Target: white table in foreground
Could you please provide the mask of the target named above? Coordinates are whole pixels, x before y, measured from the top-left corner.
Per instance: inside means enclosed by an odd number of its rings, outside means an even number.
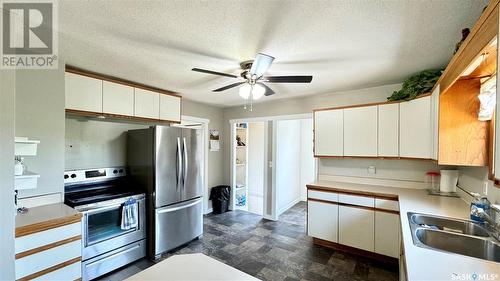
[[[184,255],[176,255],[169,258],[132,276],[125,280],[130,281],[136,280],[138,281],[155,280],[180,280],[199,281],[224,280],[253,281],[258,279],[203,254],[186,254]]]

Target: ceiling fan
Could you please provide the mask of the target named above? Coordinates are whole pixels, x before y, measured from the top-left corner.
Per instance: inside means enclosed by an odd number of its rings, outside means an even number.
[[[241,86],[239,90],[239,95],[246,100],[250,99],[250,101],[259,99],[263,96],[269,96],[276,93],[268,86],[263,83],[310,83],[312,80],[312,76],[264,76],[265,72],[269,69],[275,57],[261,53],[258,53],[255,60],[251,60],[240,63],[241,71],[240,77],[245,81],[241,81],[213,90],[213,92],[220,92],[239,86]],[[234,78],[238,78],[238,76],[230,74],[203,69],[197,68],[193,68],[192,71]]]

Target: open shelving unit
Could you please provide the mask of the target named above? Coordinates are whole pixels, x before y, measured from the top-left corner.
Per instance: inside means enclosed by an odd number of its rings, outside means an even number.
[[[231,193],[232,199],[232,210],[247,210],[248,208],[248,168],[247,164],[248,156],[248,123],[233,123],[232,128],[233,132],[232,137],[233,141],[232,148],[233,146],[232,173],[232,189]]]

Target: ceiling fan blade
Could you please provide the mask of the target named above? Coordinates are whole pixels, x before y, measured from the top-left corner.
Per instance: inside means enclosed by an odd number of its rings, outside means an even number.
[[[264,77],[264,81],[266,82],[275,83],[310,83],[312,80],[313,76],[267,76],[269,77]]]
[[[238,83],[234,83],[217,89],[213,90],[213,92],[219,92],[227,90],[231,88],[233,88],[243,84],[247,82],[236,82]]]
[[[262,76],[268,69],[271,65],[274,59],[274,57],[262,53],[258,53],[255,59],[252,64],[252,66],[250,70],[250,74],[256,76],[257,78]]]
[[[192,71],[204,73],[209,74],[223,76],[234,78],[235,78],[239,77],[231,74],[230,74],[219,72],[208,70],[197,68],[192,68]]]
[[[266,90],[264,94],[266,96],[274,95],[275,93],[272,89],[263,83],[258,83],[256,84],[262,85],[265,89]]]

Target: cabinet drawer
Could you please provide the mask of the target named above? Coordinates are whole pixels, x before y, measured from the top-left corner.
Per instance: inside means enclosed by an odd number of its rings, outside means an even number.
[[[15,265],[16,279],[22,278],[27,276],[57,265],[76,258],[81,257],[81,251],[82,247],[81,240],[79,240],[69,243],[24,257],[15,261]]]
[[[398,201],[381,199],[377,198],[375,200],[375,207],[381,209],[391,210],[395,211],[399,211],[399,206]]]
[[[349,204],[361,206],[372,207],[375,205],[373,197],[369,197],[352,195],[344,194],[339,194],[339,202]]]
[[[15,239],[15,252],[16,254],[47,245],[53,243],[77,236],[80,236],[82,230],[80,222],[71,224],[51,229],[20,237]]]
[[[338,193],[329,192],[325,192],[313,190],[308,190],[308,198],[313,199],[325,200],[327,201],[338,202]]]
[[[54,280],[58,280],[62,281],[65,280],[72,281],[81,278],[81,270],[82,266],[80,261],[68,265],[64,267],[59,269],[40,276],[31,280],[41,280],[48,280],[46,281]]]

